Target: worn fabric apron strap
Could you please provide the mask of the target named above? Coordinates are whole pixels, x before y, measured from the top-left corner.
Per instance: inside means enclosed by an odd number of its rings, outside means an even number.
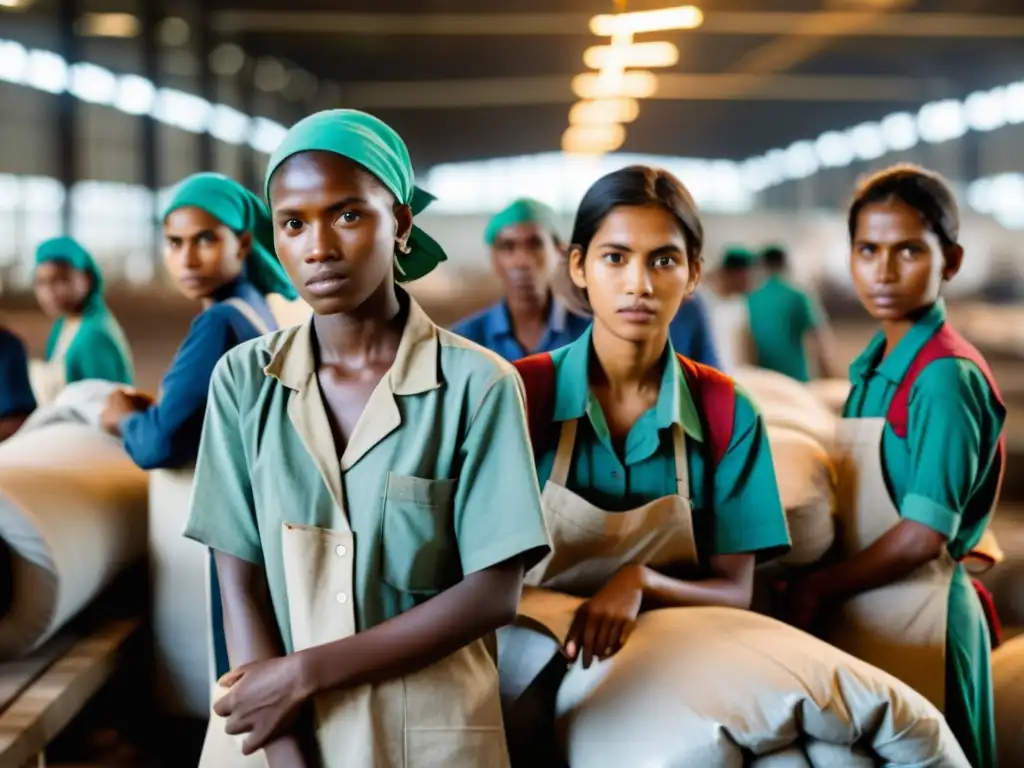
[[[611,512],[597,507],[566,487],[578,428],[576,420],[563,422],[553,469],[542,493],[542,505],[551,543],[550,553],[527,573],[515,625],[499,632],[499,662],[503,708],[509,713],[524,692],[561,649],[578,606],[602,588],[625,564],[658,566],[677,565],[697,567],[698,560],[690,500],[690,488],[684,431],[677,425],[672,426],[676,473],[676,492],[629,511]]]
[[[67,384],[66,361],[67,352],[81,325],[81,319],[65,319],[49,360],[30,360],[29,371],[30,382],[37,405],[41,407],[51,403],[56,399]]]
[[[945,706],[946,651],[948,599],[957,563],[945,549],[940,557],[924,565],[897,582],[858,594],[843,603],[834,622],[829,628],[826,639],[836,646],[900,679],[918,691],[942,712]],[[901,521],[900,513],[892,501],[884,479],[881,454],[885,418],[841,420],[837,437],[838,515],[842,553],[846,558],[863,551]]]
[[[232,307],[244,316],[257,330],[260,335],[264,335],[270,332],[270,328],[267,323],[262,317],[250,304],[239,298],[228,298],[223,303]]]

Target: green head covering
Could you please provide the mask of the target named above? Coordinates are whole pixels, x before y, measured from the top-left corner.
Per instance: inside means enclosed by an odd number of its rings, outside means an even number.
[[[276,293],[290,300],[297,299],[297,294],[275,254],[274,249],[272,221],[265,205],[258,197],[227,176],[215,173],[199,173],[188,177],[178,186],[172,199],[162,215],[164,219],[173,211],[186,207],[200,208],[237,234],[249,233],[252,238],[251,250],[244,263],[245,276],[262,295]]]
[[[550,207],[536,200],[528,198],[520,198],[492,217],[485,230],[484,239],[487,245],[493,245],[500,231],[507,227],[522,223],[535,223],[552,234],[557,236],[557,230],[555,224],[555,213]]]
[[[726,270],[738,270],[752,267],[757,262],[757,257],[753,252],[748,249],[736,246],[726,248],[722,262],[722,268]]]
[[[53,262],[63,263],[77,270],[87,273],[91,279],[91,288],[85,302],[85,311],[101,307],[104,303],[102,298],[104,286],[102,273],[92,257],[80,243],[69,237],[57,237],[45,241],[38,246],[35,256],[35,266]]]
[[[310,151],[330,152],[347,158],[361,165],[389,189],[399,203],[410,206],[414,215],[420,213],[435,197],[414,186],[414,175],[407,147],[399,135],[385,123],[370,115],[356,110],[339,109],[319,112],[305,118],[291,127],[281,143],[271,156],[267,169],[265,191],[269,200],[270,180],[283,162],[295,154]],[[415,280],[427,274],[446,258],[443,248],[427,234],[414,225],[408,241],[409,253],[396,253],[398,270],[397,281],[404,282]]]

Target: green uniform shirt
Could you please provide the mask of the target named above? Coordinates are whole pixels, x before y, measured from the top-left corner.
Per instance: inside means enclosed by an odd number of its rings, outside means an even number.
[[[808,294],[780,276],[772,276],[748,296],[750,327],[755,347],[758,366],[778,372],[800,381],[808,381],[810,376],[805,345],[806,335],[820,325],[823,318],[815,302]]]
[[[670,342],[666,351],[668,357],[656,405],[639,419],[626,436],[622,456],[614,448],[600,404],[589,389],[588,370],[591,358],[591,328],[576,341],[551,353],[557,373],[553,421],[580,420],[567,487],[598,507],[611,511],[625,511],[677,492],[672,425],[680,425],[685,433],[695,531],[700,555],[758,553],[765,558],[783,553],[791,544],[777,486],[765,425],[747,396],[738,390],[732,441],[719,466],[710,469],[702,417],[692,396]],[[557,446],[557,433],[548,445],[538,447],[538,476],[543,484],[551,474]]]
[[[1005,418],[1005,409],[1000,405],[980,369],[970,361],[946,358],[929,364],[919,375],[910,393],[907,437],[903,441],[886,425],[881,452],[886,485],[901,516],[934,529],[948,538],[950,555],[959,560],[976,545],[988,524],[1000,468],[992,461]],[[961,565],[955,573],[949,599],[947,639],[947,718],[975,766],[994,766],[994,750],[988,629],[968,574]],[[946,320],[946,309],[941,301],[930,308],[885,358],[885,337],[880,332],[850,367],[852,388],[844,414],[851,418],[880,418],[886,415],[893,397],[919,351]]]
[[[134,370],[132,354],[123,330],[112,313],[103,304],[89,308],[82,316],[79,326],[64,355],[65,380],[67,384],[88,379],[98,379],[130,385],[134,384]],[[61,318],[54,323],[47,341],[46,360],[50,359],[56,348],[65,320]]]
[[[292,647],[280,528],[284,522],[339,530],[346,515],[354,536],[354,604],[359,632],[386,621],[454,585],[465,575],[529,552],[528,567],[548,550],[527,428],[521,383],[514,369],[499,357],[434,325],[415,302],[400,292],[410,310],[395,362],[371,396],[339,463],[316,375],[312,321],[265,336],[228,351],[214,372],[197,464],[191,512],[185,535],[213,548],[265,567],[283,644],[289,653]]]

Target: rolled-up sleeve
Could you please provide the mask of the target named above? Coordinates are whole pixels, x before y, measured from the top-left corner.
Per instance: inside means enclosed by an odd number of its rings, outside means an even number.
[[[454,504],[455,526],[463,572],[467,574],[481,570],[520,555],[525,556],[529,568],[548,552],[548,539],[541,509],[538,483],[525,415],[524,400],[518,376],[513,372],[505,372],[489,387],[473,417],[462,445],[459,478]]]
[[[257,521],[241,422],[239,397],[232,364],[232,355],[228,354],[217,364],[212,377],[206,414],[197,459],[189,518],[184,535],[211,548],[258,565],[263,565],[263,553]]]
[[[934,362],[923,371],[915,383],[909,403],[908,442],[910,477],[900,510],[902,517],[922,524],[951,539],[957,535],[962,517],[969,501],[989,468],[1005,414],[977,366],[966,360],[948,359]]]

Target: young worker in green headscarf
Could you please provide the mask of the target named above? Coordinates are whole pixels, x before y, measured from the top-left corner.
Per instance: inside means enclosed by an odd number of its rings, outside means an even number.
[[[158,402],[125,390],[110,395],[100,421],[108,432],[122,437],[125,449],[140,468],[159,471],[150,474],[150,524],[153,555],[153,632],[158,660],[160,701],[165,713],[207,719],[211,687],[209,654],[212,643],[215,677],[229,671],[216,573],[204,567],[209,554],[179,537],[187,517],[193,479],[191,469],[198,453],[211,378],[217,362],[232,348],[278,328],[266,297],[275,293],[290,299],[297,295],[273,252],[273,233],[269,212],[260,199],[235,181],[218,173],[201,173],[186,178],[175,191],[163,217],[164,265],[181,293],[202,307],[164,376]],[[198,598],[209,587],[210,605]]]
[[[398,768],[414,753],[420,768],[504,768],[508,763],[495,664],[488,640],[515,616],[524,571],[548,551],[519,377],[500,357],[437,327],[398,283],[424,276],[445,257],[442,248],[414,224],[414,216],[430,199],[415,188],[407,146],[390,127],[364,112],[339,110],[315,113],[292,127],[269,161],[267,181],[277,252],[294,285],[315,313],[307,323],[254,340],[227,353],[214,372],[186,535],[215,549],[233,671],[220,681],[227,687],[211,721],[201,765],[230,766],[239,749],[227,734],[243,734],[246,754],[262,748],[270,767],[316,765],[326,768]],[[309,700],[315,705],[315,755],[304,757],[295,718]]]
[[[132,355],[122,329],[104,302],[102,273],[92,257],[81,244],[69,237],[58,237],[43,242],[37,249],[35,258],[34,287],[38,302],[45,313],[55,319],[47,342],[45,365],[32,365],[33,387],[40,405],[50,402],[67,384],[86,379],[99,379],[131,385],[134,377]]]
[[[554,212],[547,206],[535,200],[525,198],[516,200],[492,218],[486,228],[484,238],[491,251],[494,268],[503,286],[504,298],[497,304],[455,325],[452,330],[512,361],[533,353],[547,352],[571,343],[589,326],[589,319],[571,313],[551,291],[551,272],[563,257],[562,248],[558,238]]]
[[[265,297],[273,292],[290,299],[297,295],[274,254],[272,228],[268,211],[261,200],[232,179],[216,173],[199,173],[181,182],[164,213],[164,263],[180,292],[203,306],[162,381],[159,404],[125,391],[112,393],[101,419],[106,430],[123,438],[126,450],[142,469],[175,468],[193,462],[197,454],[210,379],[215,365],[227,350],[277,328]]]

